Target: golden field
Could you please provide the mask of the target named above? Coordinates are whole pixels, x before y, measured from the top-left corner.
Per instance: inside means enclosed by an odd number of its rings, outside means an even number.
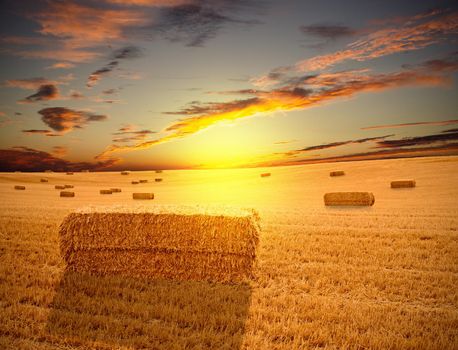
[[[118,173],[0,173],[0,348],[9,349],[458,349],[458,156],[323,164],[265,169],[164,171],[161,175],[151,172],[132,172],[125,177]],[[135,205],[131,192],[154,192],[155,200],[141,201],[142,205],[175,204],[220,204],[254,208],[260,212],[262,229],[253,280],[238,284],[222,284],[193,281],[153,280],[115,276],[100,277],[68,272],[59,252],[59,225],[67,214],[82,206],[116,204]],[[356,208],[324,207],[323,193],[336,191],[370,191],[375,195],[375,206]],[[399,179],[415,179],[418,187],[411,189],[390,189],[390,181]],[[61,198],[54,185],[74,184],[75,198]],[[100,195],[100,189],[122,188],[120,193]],[[330,177],[329,171],[344,170],[346,176]],[[148,183],[132,185],[130,181],[147,179]],[[27,190],[14,190],[14,185],[25,185]],[[259,177],[265,171],[272,172],[270,177]],[[49,182],[41,183],[40,178],[47,178]]]

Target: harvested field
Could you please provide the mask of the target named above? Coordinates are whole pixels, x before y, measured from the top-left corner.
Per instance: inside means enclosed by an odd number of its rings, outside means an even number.
[[[267,181],[260,181],[259,173],[271,169],[207,170],[166,171],[164,184],[154,189],[157,199],[140,203],[145,206],[170,205],[226,205],[255,208],[259,213],[262,225],[252,281],[230,284],[108,275],[100,276],[66,270],[59,246],[59,226],[67,215],[84,206],[139,205],[127,189],[115,196],[100,196],[99,188],[126,186],[126,180],[119,172],[76,174],[71,180],[78,189],[77,197],[66,200],[57,196],[53,187],[38,183],[43,174],[17,173],[0,173],[0,348],[5,349],[211,349],[299,350],[310,349],[458,349],[458,216],[456,175],[458,171],[458,157],[437,157],[344,163],[347,175],[337,180],[328,176],[339,164],[321,164],[275,168],[275,175]],[[371,191],[377,199],[375,205],[368,207],[328,207],[322,202],[325,192]],[[414,175],[419,186],[411,191],[390,189],[391,179],[409,179]],[[53,173],[52,182],[65,183],[65,173]],[[132,175],[154,181],[155,171]],[[19,193],[12,188],[17,184],[27,186],[27,191]]]
[[[416,184],[415,180],[399,180],[395,181],[392,181],[391,184],[391,188],[412,188],[416,186]]]

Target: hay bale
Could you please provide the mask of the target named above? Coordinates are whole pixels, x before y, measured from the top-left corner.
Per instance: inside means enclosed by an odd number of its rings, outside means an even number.
[[[164,180],[161,178],[155,178],[155,182],[161,182]]]
[[[119,174],[124,175],[129,175],[129,172],[127,171],[123,171]]]
[[[18,190],[24,190],[27,188],[25,186],[17,185],[13,187],[15,188],[13,189]]]
[[[139,183],[146,183],[149,181],[145,179],[143,180],[139,180]]]
[[[86,272],[98,275],[117,274],[141,277],[162,278],[181,280],[204,280],[218,282],[238,282],[253,277],[252,269],[255,259],[259,233],[259,217],[255,211],[230,208],[209,208],[166,206],[115,207],[86,208],[70,214],[65,218],[60,227],[60,250],[69,270]]]
[[[131,181],[131,184],[135,184],[133,185],[138,184],[140,183],[137,181]]]
[[[262,177],[270,177],[271,175],[271,173],[263,173],[259,175]]]
[[[60,193],[60,197],[75,197],[75,193],[74,192],[66,191],[61,191]]]
[[[71,185],[67,184],[63,186],[67,189],[68,188],[74,188],[74,185]]]
[[[100,189],[100,194],[112,194],[112,190],[110,189],[102,189],[101,191]]]
[[[42,178],[40,180],[41,183],[47,183],[48,181],[48,179]]]
[[[373,194],[369,192],[336,192],[332,193],[326,193],[324,196],[324,201],[326,206],[372,206],[375,202],[375,198]]]
[[[154,199],[154,193],[133,193],[133,199]]]
[[[55,189],[65,189],[65,186],[63,185],[55,185]]]
[[[53,173],[53,171],[51,170],[46,170],[43,172],[48,173]]]
[[[331,171],[330,173],[330,177],[334,177],[341,176],[345,175],[345,172],[343,171]]]
[[[111,189],[112,193],[117,193],[121,192],[121,189],[119,188],[111,188],[110,191]]]
[[[160,170],[155,170],[155,173],[161,173],[164,171]]]
[[[391,188],[412,188],[416,186],[416,184],[415,180],[397,180],[391,182]]]
[[[86,169],[80,171],[84,173],[89,173],[90,171]]]
[[[71,172],[66,172],[66,175],[72,175],[75,173]]]

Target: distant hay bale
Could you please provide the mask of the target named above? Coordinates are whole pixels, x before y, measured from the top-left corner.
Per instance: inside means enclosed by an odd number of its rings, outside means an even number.
[[[40,182],[45,183],[49,182],[48,181],[48,179],[42,178],[41,177]]]
[[[271,175],[271,173],[263,173],[259,175],[262,177],[270,177]]]
[[[397,180],[391,182],[391,188],[412,188],[416,186],[416,181],[414,180]]]
[[[69,270],[89,273],[97,275],[118,274],[140,277],[161,278],[180,280],[202,280],[218,282],[239,282],[253,277],[252,269],[254,264],[259,236],[259,217],[255,211],[230,208],[209,208],[166,206],[116,207],[86,208],[70,214],[66,217],[60,226],[60,250]]]
[[[66,175],[72,175],[75,173],[71,172],[66,172]]]
[[[121,189],[119,188],[111,188],[110,191],[111,189],[112,193],[117,193],[121,192]]]
[[[83,169],[85,170],[81,170],[81,172],[86,173],[91,172],[87,169]]]
[[[53,171],[51,170],[46,170],[43,172],[48,173],[53,173]]]
[[[55,185],[55,189],[65,189],[65,186],[63,185]]]
[[[149,181],[145,179],[143,180],[139,180],[139,183],[146,183]]]
[[[139,184],[139,182],[137,181],[131,181],[131,184]]]
[[[17,185],[13,187],[15,188],[13,189],[18,190],[24,190],[27,188],[25,186]]]
[[[143,199],[147,200],[154,199],[154,193],[133,193],[133,199]]]
[[[155,170],[156,173],[162,173],[164,171],[160,170]]]
[[[129,175],[129,172],[127,171],[123,171],[122,170],[121,175]]]
[[[100,189],[100,194],[112,194],[112,190],[110,189],[102,189],[101,191]]]
[[[331,171],[330,173],[330,177],[334,177],[341,176],[345,175],[345,172],[343,171]]]
[[[60,197],[75,197],[75,193],[74,192],[66,191],[61,191],[60,193]]]
[[[155,178],[155,182],[161,182],[164,180],[161,178]]]
[[[66,188],[74,188],[74,185],[71,185],[67,184],[63,186]]]
[[[375,198],[373,194],[369,192],[336,192],[332,193],[326,193],[324,196],[324,201],[326,206],[372,206],[375,202]]]

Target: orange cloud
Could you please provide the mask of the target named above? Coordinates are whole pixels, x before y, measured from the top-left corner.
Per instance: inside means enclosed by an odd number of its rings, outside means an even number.
[[[51,64],[53,65],[47,67],[47,69],[66,69],[73,68],[75,65],[73,63],[65,62],[57,62],[59,63]]]
[[[105,0],[110,3],[129,6],[130,5],[142,6],[161,7],[171,7],[189,4],[197,2],[194,0]]]

